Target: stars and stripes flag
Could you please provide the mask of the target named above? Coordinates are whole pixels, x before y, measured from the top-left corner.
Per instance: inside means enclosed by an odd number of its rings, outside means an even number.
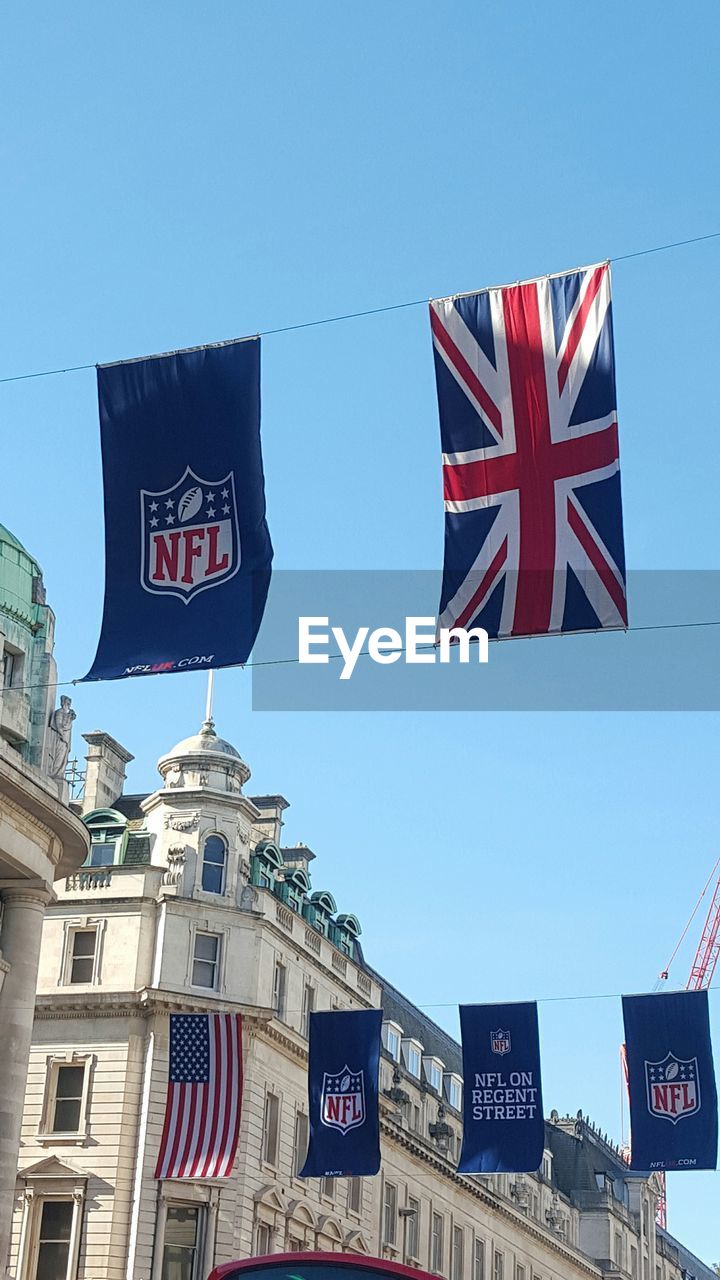
[[[155,1178],[212,1178],[229,1176],[236,1152],[239,1132],[242,1090],[242,1023],[240,1014],[192,1014],[188,1015],[171,1015],[169,1077],[163,1134],[155,1173]]]
[[[492,638],[627,627],[627,617],[609,264],[605,263],[564,274],[431,302],[430,307],[443,453],[445,512],[445,557],[439,626],[483,626]]]

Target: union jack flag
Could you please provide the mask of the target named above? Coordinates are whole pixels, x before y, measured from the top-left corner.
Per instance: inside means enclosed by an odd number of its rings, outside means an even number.
[[[552,277],[430,302],[443,454],[445,510],[445,559],[439,623],[441,627],[483,626],[493,638],[627,627],[627,618],[609,264],[605,263]]]

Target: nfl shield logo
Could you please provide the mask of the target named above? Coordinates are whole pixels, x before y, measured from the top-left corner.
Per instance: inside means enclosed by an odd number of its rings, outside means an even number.
[[[343,1134],[363,1124],[366,1117],[364,1081],[364,1071],[353,1072],[346,1066],[338,1074],[324,1073],[321,1100],[321,1120],[324,1125],[340,1130]]]
[[[645,1068],[648,1108],[651,1114],[668,1120],[673,1124],[698,1112],[701,1106],[700,1087],[697,1059],[683,1060],[669,1052],[661,1062],[645,1062]]]
[[[220,480],[203,480],[188,467],[175,485],[163,491],[140,491],[142,548],[141,555],[141,584],[148,593],[174,595],[187,604],[196,595],[233,577],[240,567],[240,543],[233,471]]]
[[[511,1048],[511,1037],[509,1032],[500,1029],[491,1032],[491,1049],[493,1053],[503,1055],[509,1052]]]

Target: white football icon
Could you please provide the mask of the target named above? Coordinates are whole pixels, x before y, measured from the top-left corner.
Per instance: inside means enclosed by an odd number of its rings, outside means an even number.
[[[181,522],[186,522],[196,515],[202,504],[203,498],[201,486],[194,486],[186,491],[182,496],[178,504],[178,517]]]
[[[673,1080],[678,1074],[679,1069],[677,1063],[671,1061],[665,1069],[665,1080]]]
[[[345,1075],[341,1081],[340,1092],[345,1093],[349,1090],[350,1084],[350,1075]]]

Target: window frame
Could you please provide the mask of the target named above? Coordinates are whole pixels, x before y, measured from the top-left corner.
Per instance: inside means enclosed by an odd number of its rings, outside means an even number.
[[[362,1217],[364,1194],[364,1185],[362,1176],[354,1176],[347,1179],[348,1188],[347,1191],[347,1207],[348,1213],[358,1218]]]
[[[309,1038],[310,1014],[315,1012],[316,988],[310,981],[305,980],[303,987],[303,991],[301,1017],[301,1025],[300,1030],[302,1035],[307,1039]]]
[[[58,982],[59,986],[78,988],[86,988],[101,985],[101,972],[103,941],[107,920],[86,917],[81,919],[76,918],[64,921],[64,933],[60,972]],[[89,957],[77,957],[73,955],[75,938],[79,933],[95,932],[95,946],[92,956],[91,976],[89,981],[81,982],[71,982],[72,967],[74,959],[88,959]]]
[[[273,975],[272,1008],[275,1016],[279,1021],[287,1022],[287,1001],[288,967],[281,956],[276,955],[274,964]],[[281,975],[281,980],[277,981]]]
[[[72,1214],[67,1265],[64,1280],[76,1280],[78,1271],[80,1247],[86,1194],[86,1177],[79,1179],[69,1177],[58,1179],[58,1185],[50,1190],[40,1179],[28,1178],[23,1200],[23,1210],[17,1266],[17,1276],[36,1278],[43,1210],[47,1202],[58,1202],[71,1204]]]
[[[205,1256],[207,1237],[209,1204],[192,1200],[184,1200],[173,1197],[165,1202],[165,1208],[161,1247],[159,1251],[159,1280],[163,1280],[166,1248],[168,1248],[167,1231],[168,1218],[170,1211],[181,1209],[186,1211],[193,1210],[197,1215],[195,1242],[193,1249],[193,1262],[190,1280],[200,1280],[205,1270]]]
[[[195,927],[192,932],[190,962],[190,978],[189,985],[197,991],[221,991],[221,975],[223,966],[226,936],[224,931],[217,931],[206,928]],[[213,938],[217,941],[216,955],[214,961],[204,957],[197,957],[196,952],[197,942],[199,937],[208,937]],[[200,984],[195,981],[195,968],[196,964],[214,965],[214,979],[212,985]]]
[[[293,1177],[298,1178],[305,1161],[309,1145],[309,1115],[299,1107],[295,1110],[295,1116],[293,1132]],[[303,1122],[302,1126],[304,1130],[305,1137],[302,1154],[300,1151],[299,1136],[299,1122]]]
[[[493,1271],[492,1280],[504,1280],[504,1251],[493,1247]]]
[[[473,1246],[473,1280],[485,1280],[486,1242],[484,1238],[475,1235]]]
[[[444,1217],[442,1213],[432,1209],[430,1223],[429,1270],[436,1274],[442,1274],[444,1261]],[[439,1223],[439,1231],[435,1229]],[[438,1245],[436,1250],[436,1241]]]
[[[418,1197],[407,1196],[406,1209],[410,1210],[414,1209],[415,1212],[408,1215],[406,1220],[407,1224],[405,1242],[407,1258],[419,1264],[420,1256],[421,1203]]]
[[[382,1208],[382,1243],[394,1248],[397,1243],[397,1228],[399,1199],[398,1194],[398,1185],[385,1179],[383,1187]],[[389,1191],[392,1195],[388,1196]]]
[[[465,1234],[463,1226],[453,1222],[451,1244],[450,1271],[451,1280],[463,1280],[464,1274],[464,1238]]]
[[[223,834],[216,830],[211,830],[204,833],[200,861],[200,883],[199,887],[202,893],[213,899],[223,898],[227,892],[228,874],[228,843]],[[204,882],[206,865],[215,868],[219,866],[221,870],[220,889],[207,889]],[[212,840],[217,840],[222,848],[222,863],[206,862],[206,846]]]
[[[46,1072],[44,1093],[40,1119],[36,1140],[41,1143],[63,1143],[76,1144],[85,1140],[90,1134],[89,1111],[91,1076],[96,1060],[94,1055],[82,1054],[69,1054],[67,1055],[51,1055],[46,1058]],[[57,1090],[60,1073],[63,1067],[83,1068],[83,1080],[80,1102],[78,1125],[77,1130],[61,1130],[53,1128],[57,1101]]]
[[[281,1095],[271,1089],[266,1089],[263,1113],[262,1144],[262,1163],[274,1169],[278,1168],[280,1148],[281,1108],[282,1100]],[[268,1141],[270,1132],[268,1122],[269,1111],[273,1109],[270,1103],[274,1103],[274,1123],[273,1150],[270,1154]]]

